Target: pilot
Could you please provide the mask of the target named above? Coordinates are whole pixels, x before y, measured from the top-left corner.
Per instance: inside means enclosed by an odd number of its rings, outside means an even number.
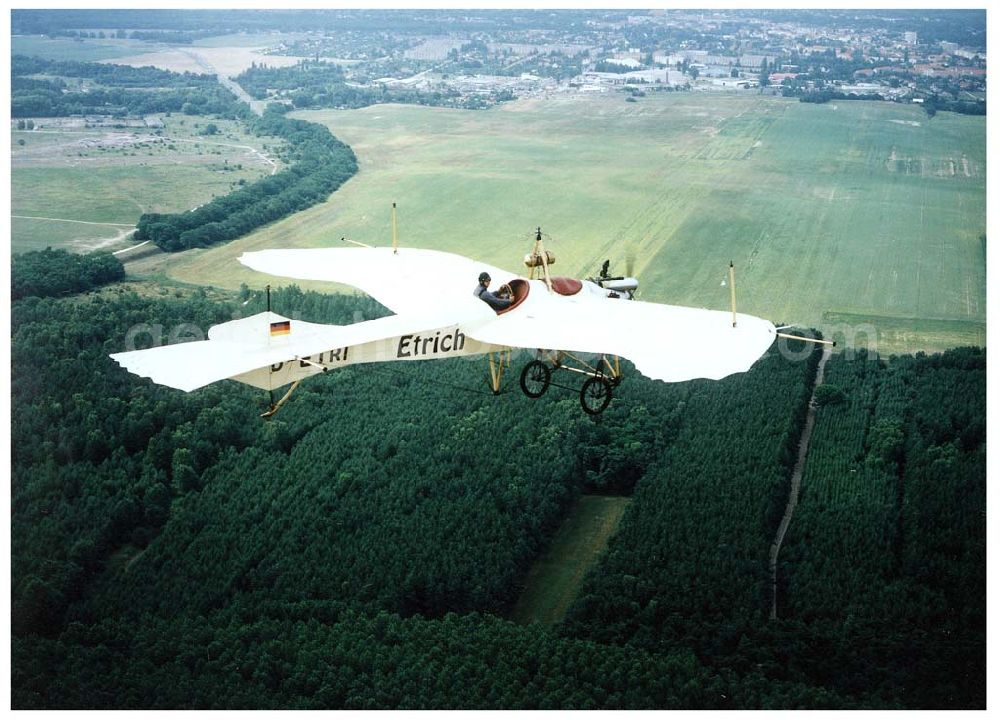
[[[473,293],[496,311],[502,310],[508,307],[512,304],[512,299],[500,297],[488,289],[491,279],[490,275],[486,272],[482,272],[479,276],[479,282]]]

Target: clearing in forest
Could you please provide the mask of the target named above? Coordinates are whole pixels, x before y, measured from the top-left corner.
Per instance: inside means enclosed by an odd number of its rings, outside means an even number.
[[[535,562],[526,579],[526,586],[512,612],[511,619],[522,624],[537,622],[550,625],[560,622],[574,599],[588,570],[596,563],[600,554],[615,531],[631,499],[626,497],[583,495],[571,510],[545,555]]]

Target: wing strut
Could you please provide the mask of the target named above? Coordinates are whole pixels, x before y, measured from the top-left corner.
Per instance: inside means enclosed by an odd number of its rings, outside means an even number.
[[[491,388],[494,395],[500,394],[505,365],[509,368],[510,362],[510,349],[493,352],[488,353],[490,374]]]
[[[814,343],[815,344],[828,345],[832,347],[836,347],[836,341],[832,341],[813,338],[794,335],[779,332],[775,332],[775,335],[782,338]]]
[[[397,228],[396,213],[396,204],[394,201],[392,204],[392,246],[394,255],[398,254]]]
[[[730,292],[731,298],[732,320],[732,325],[734,328],[737,326],[736,305],[735,273],[734,265],[731,260],[729,268]]]
[[[300,383],[302,381],[297,379],[290,387],[283,397],[276,403],[271,403],[269,410],[259,416],[262,418],[271,418],[283,406]]]

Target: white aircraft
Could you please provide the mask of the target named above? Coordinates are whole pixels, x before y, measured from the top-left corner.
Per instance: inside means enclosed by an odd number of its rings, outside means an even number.
[[[555,368],[587,376],[579,395],[583,409],[593,415],[605,410],[621,377],[618,357],[628,358],[643,375],[669,383],[699,378],[717,379],[748,370],[780,334],[770,321],[735,312],[735,290],[731,313],[631,300],[638,282],[631,278],[608,278],[606,262],[600,277],[583,280],[550,276],[553,254],[543,249],[540,229],[533,252],[524,259],[531,272],[528,278],[454,254],[424,249],[371,246],[247,252],[238,261],[255,270],[277,276],[356,286],[396,314],[387,317],[345,325],[325,325],[296,320],[268,311],[211,327],[207,340],[112,354],[112,358],[130,372],[187,392],[226,378],[270,391],[293,385],[263,416],[276,412],[303,378],[354,364],[489,355],[491,389],[498,394],[512,348],[527,348],[535,355],[522,369],[520,387],[529,397],[539,397],[549,388]],[[511,304],[498,312],[473,293],[482,272],[510,294]]]

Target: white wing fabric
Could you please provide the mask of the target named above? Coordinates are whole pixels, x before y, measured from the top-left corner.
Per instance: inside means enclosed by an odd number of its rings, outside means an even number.
[[[644,375],[672,383],[697,378],[717,379],[748,370],[775,340],[775,328],[769,321],[739,313],[736,328],[732,327],[732,313],[635,301],[607,299],[598,287],[586,282],[582,291],[570,297],[550,293],[541,281],[532,281],[528,299],[519,307],[498,317],[473,294],[479,273],[485,270],[493,279],[492,289],[516,277],[513,273],[451,253],[417,248],[400,248],[397,252],[385,247],[272,250],[244,253],[239,262],[261,272],[290,278],[335,282],[357,287],[396,313],[429,312],[452,318],[470,336],[486,344],[614,355],[628,358]]]
[[[458,311],[457,305],[479,309],[487,306],[473,295],[481,271],[489,273],[493,281],[492,290],[517,276],[513,273],[448,252],[400,247],[396,253],[388,247],[269,250],[244,253],[239,259],[241,263],[259,272],[282,277],[346,284],[360,289],[395,313],[408,313],[446,308]]]
[[[272,312],[265,312],[214,326],[208,331],[208,340],[181,343],[113,354],[111,358],[133,374],[149,378],[157,383],[188,392],[223,379],[234,379],[266,390],[282,385],[268,373],[252,372],[303,358],[309,358],[333,348],[362,346],[409,333],[415,333],[448,324],[447,320],[427,314],[392,316],[344,326],[311,323],[287,318]],[[287,321],[289,328],[288,335],[272,335],[273,325]]]
[[[239,261],[255,270],[272,275],[345,284],[359,288],[397,314],[389,317],[342,326],[323,325],[293,320],[286,336],[276,336],[274,324],[289,320],[269,312],[211,327],[208,340],[114,354],[110,357],[130,371],[164,385],[187,391],[227,378],[267,389],[330,366],[350,363],[477,354],[513,347],[621,356],[631,361],[642,374],[671,383],[698,378],[717,379],[748,370],[775,340],[775,327],[764,319],[738,314],[735,328],[728,312],[608,298],[598,285],[585,281],[575,296],[552,294],[541,280],[524,281],[530,288],[522,302],[500,316],[473,294],[481,271],[490,273],[496,287],[515,278],[515,274],[448,252],[408,248],[327,248],[321,249],[268,250],[243,254]],[[298,359],[296,374],[274,369]]]
[[[209,331],[207,340],[181,343],[113,354],[109,357],[131,372],[160,384],[189,392],[219,380],[233,377],[260,368],[306,356],[318,350],[341,344],[350,331],[350,326],[325,325],[295,321],[295,337],[271,336],[271,325],[290,319],[271,312],[265,312],[245,318],[214,326]]]
[[[609,299],[587,294],[569,297],[548,294],[543,284],[532,282],[532,291],[524,306],[466,331],[479,341],[502,345],[621,356],[628,359],[646,376],[668,382],[678,382],[697,378],[720,379],[734,373],[747,371],[775,340],[775,328],[771,322],[755,317],[738,313],[736,327],[732,326],[732,313],[635,301]]]

